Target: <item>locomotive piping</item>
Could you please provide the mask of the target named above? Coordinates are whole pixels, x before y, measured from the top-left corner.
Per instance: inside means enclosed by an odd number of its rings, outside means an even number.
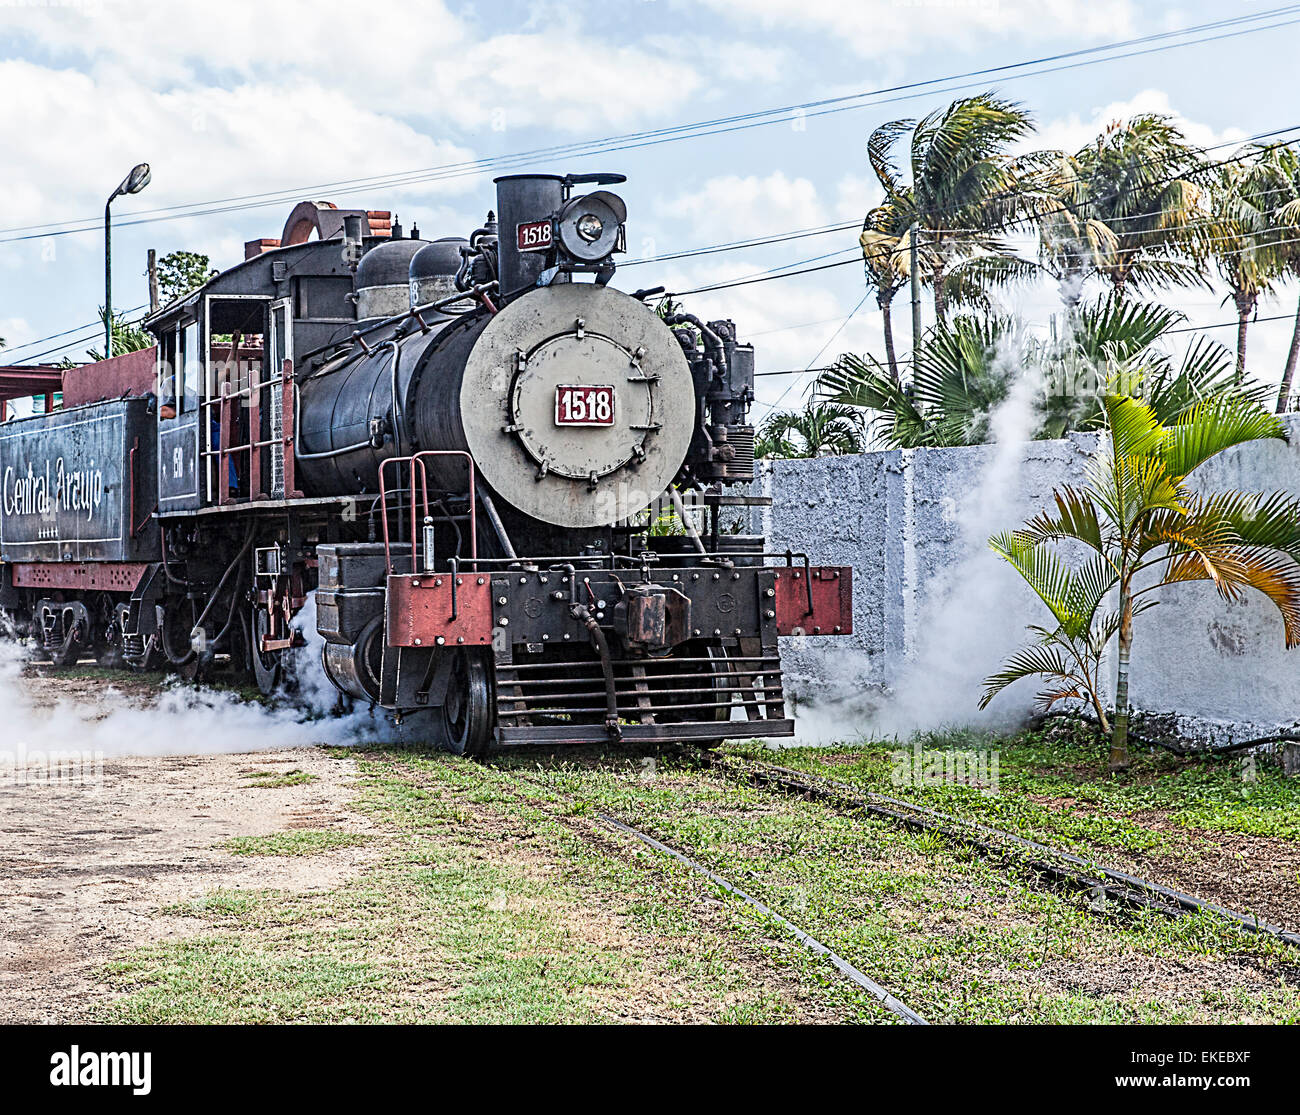
[[[724,346],[720,336],[694,314],[678,312],[665,318],[665,323],[670,326],[680,324],[690,324],[699,330],[706,350],[713,358],[719,374],[726,374],[728,367]]]
[[[255,534],[255,524],[250,524],[245,540],[239,551],[225,571],[199,617],[191,629],[191,634],[202,627],[214,605],[224,589],[231,575],[246,555],[254,540]],[[194,659],[196,653],[192,648],[183,655],[174,657],[166,639],[162,638],[160,642],[165,655],[174,666],[184,666]],[[214,644],[226,635],[231,627],[237,606],[238,592],[236,591],[230,614],[225,624],[214,640]]]
[[[617,693],[608,641],[599,623],[585,604],[573,603],[569,608],[571,615],[585,626],[600,658],[605,689],[606,710],[605,727],[612,742],[619,742],[622,737],[618,713]],[[576,577],[571,576],[571,592],[576,591]]]
[[[489,494],[484,488],[479,488],[478,495],[489,520],[508,558],[515,559],[517,554],[500,518],[496,508]]]
[[[679,492],[675,487],[670,486],[668,490],[676,513],[681,521],[688,536],[699,553],[704,554],[708,552],[693,522],[691,522],[685,511]]]

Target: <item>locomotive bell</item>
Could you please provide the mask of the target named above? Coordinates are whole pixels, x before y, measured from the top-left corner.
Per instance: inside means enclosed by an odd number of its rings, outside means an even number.
[[[666,490],[685,461],[695,424],[695,393],[689,366],[672,332],[646,307],[621,292],[592,283],[569,283],[541,288],[506,305],[484,329],[466,361],[459,401],[465,441],[484,478],[504,500],[536,519],[567,528],[598,526],[639,513]]]

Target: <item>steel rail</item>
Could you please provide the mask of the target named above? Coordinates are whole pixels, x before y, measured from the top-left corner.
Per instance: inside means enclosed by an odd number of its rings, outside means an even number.
[[[812,952],[827,959],[838,971],[867,992],[887,1009],[911,1025],[930,1025],[927,1021],[879,984],[810,934],[765,904],[679,851],[649,835],[606,814],[596,813],[597,820],[634,837],[653,849],[677,861],[725,891],[740,899],[786,931]]]
[[[762,902],[696,861],[652,836],[607,814],[598,811],[589,815],[609,827],[634,837],[656,851],[676,861],[730,894],[740,899],[791,935],[813,953],[828,960],[840,973],[867,992],[883,1006],[909,1024],[926,1026],[930,1023],[882,986],[809,933]],[[522,799],[523,795],[517,784],[525,784],[573,802],[572,795],[554,789],[517,770],[513,770],[514,793]],[[575,831],[588,835],[592,829],[573,815],[552,814],[558,820]]]
[[[1130,906],[1153,909],[1164,914],[1207,913],[1247,932],[1273,937],[1295,947],[1300,947],[1300,934],[1197,897],[1126,873],[1089,862],[1085,859],[1016,834],[888,796],[863,791],[836,780],[771,764],[748,762],[744,766],[717,756],[706,756],[706,764],[731,776],[743,773],[752,781],[775,786],[815,799],[827,799],[918,830],[933,832],[990,856],[1005,858],[1010,844],[1065,861],[1071,869],[1037,858],[1022,861],[1036,872],[1089,893],[1103,893]],[[954,825],[969,827],[999,841],[1001,845],[959,831]]]

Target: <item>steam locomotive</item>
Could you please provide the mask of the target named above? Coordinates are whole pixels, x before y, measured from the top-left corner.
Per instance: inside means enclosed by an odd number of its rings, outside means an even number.
[[[452,752],[479,756],[494,746],[630,740],[715,742],[728,737],[788,735],[778,637],[851,632],[851,570],[811,565],[806,554],[771,552],[727,519],[763,499],[734,491],[754,479],[753,352],[729,321],[704,321],[645,290],[624,294],[609,284],[625,242],[626,203],[608,188],[623,176],[526,174],[497,179],[496,210],[467,238],[422,239],[380,213],[306,202],[294,209],[279,240],[249,242],[245,260],[147,317],[157,350],[83,366],[65,380],[66,409],[0,425],[0,609],[59,666],[92,654],[107,662],[195,674],[219,661],[248,669],[267,693],[282,683],[288,653],[304,639],[293,621],[313,593],[324,668],[345,700],[377,706]]]

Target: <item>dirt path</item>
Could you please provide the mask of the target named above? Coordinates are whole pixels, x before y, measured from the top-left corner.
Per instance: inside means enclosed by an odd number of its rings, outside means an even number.
[[[362,831],[367,822],[346,810],[355,764],[309,748],[256,754],[118,759],[105,762],[101,781],[76,786],[31,782],[0,786],[0,898],[5,928],[0,944],[0,1022],[52,1022],[85,1019],[100,993],[94,970],[118,952],[193,928],[161,913],[170,906],[220,888],[326,889],[363,867],[367,853],[364,847],[341,849],[329,856],[292,857],[234,856],[219,846],[230,838],[298,828]],[[258,788],[247,775],[290,770],[317,776],[314,781],[271,789]]]
[[[97,746],[203,750],[257,731],[275,741],[276,720],[231,730],[224,711],[197,725],[192,707],[179,717],[164,706],[177,694],[142,678],[44,674],[29,667],[3,687],[0,723],[0,1024],[102,1020],[123,1000],[124,987],[105,978],[105,963],[134,956],[169,978],[189,979],[185,949],[212,949],[213,965],[173,1004],[142,991],[135,1008],[171,1021],[242,990],[243,1000],[222,1019],[333,1017],[318,992],[294,1000],[301,975],[336,962],[340,972],[370,964],[378,980],[399,972],[378,1016],[436,1017],[438,1002],[479,980],[521,980],[495,971],[507,955],[512,972],[536,951],[541,962],[594,983],[561,991],[594,1017],[643,1021],[708,1021],[753,1006],[812,1020],[826,1018],[826,1005],[751,949],[738,950],[724,926],[708,926],[698,937],[664,940],[635,926],[622,890],[581,879],[569,856],[521,824],[447,793],[456,823],[446,831],[401,832],[404,778],[384,814],[358,781],[358,759],[310,746],[232,754],[126,755],[54,766],[33,745],[64,751]],[[232,854],[231,839],[294,832],[369,833],[371,840],[314,854]],[[306,945],[272,925],[241,931],[210,898],[216,892],[241,891],[256,907],[298,910],[295,928],[321,934]],[[339,955],[354,935],[333,930],[356,923],[359,936],[390,917],[382,949]],[[400,888],[412,908],[408,918],[365,896],[365,887]],[[122,712],[156,706],[137,740],[124,739]],[[477,881],[466,895],[430,886],[445,876]],[[561,993],[543,988],[532,1008],[545,1017],[547,996]],[[244,988],[240,981],[245,963],[263,973]],[[490,975],[463,962],[477,948]],[[359,1011],[373,1006],[362,986],[354,1005]],[[486,913],[474,885],[492,891]],[[233,981],[218,992],[219,968]],[[442,808],[421,798],[422,811]]]
[[[370,822],[348,811],[356,763],[310,747],[239,754],[53,759],[37,747],[66,751],[79,743],[68,727],[68,709],[89,720],[152,704],[159,692],[155,684],[130,677],[44,676],[28,668],[20,679],[8,679],[0,722],[0,750],[5,751],[0,780],[0,1023],[85,1020],[103,993],[95,973],[104,962],[124,950],[194,929],[165,913],[169,907],[220,888],[329,889],[364,867],[369,853],[364,846],[340,849],[328,856],[292,857],[235,856],[221,846],[228,839],[294,829],[366,830]],[[57,740],[32,731],[34,713],[58,708],[63,714]],[[257,783],[301,770],[288,784],[265,788]]]

